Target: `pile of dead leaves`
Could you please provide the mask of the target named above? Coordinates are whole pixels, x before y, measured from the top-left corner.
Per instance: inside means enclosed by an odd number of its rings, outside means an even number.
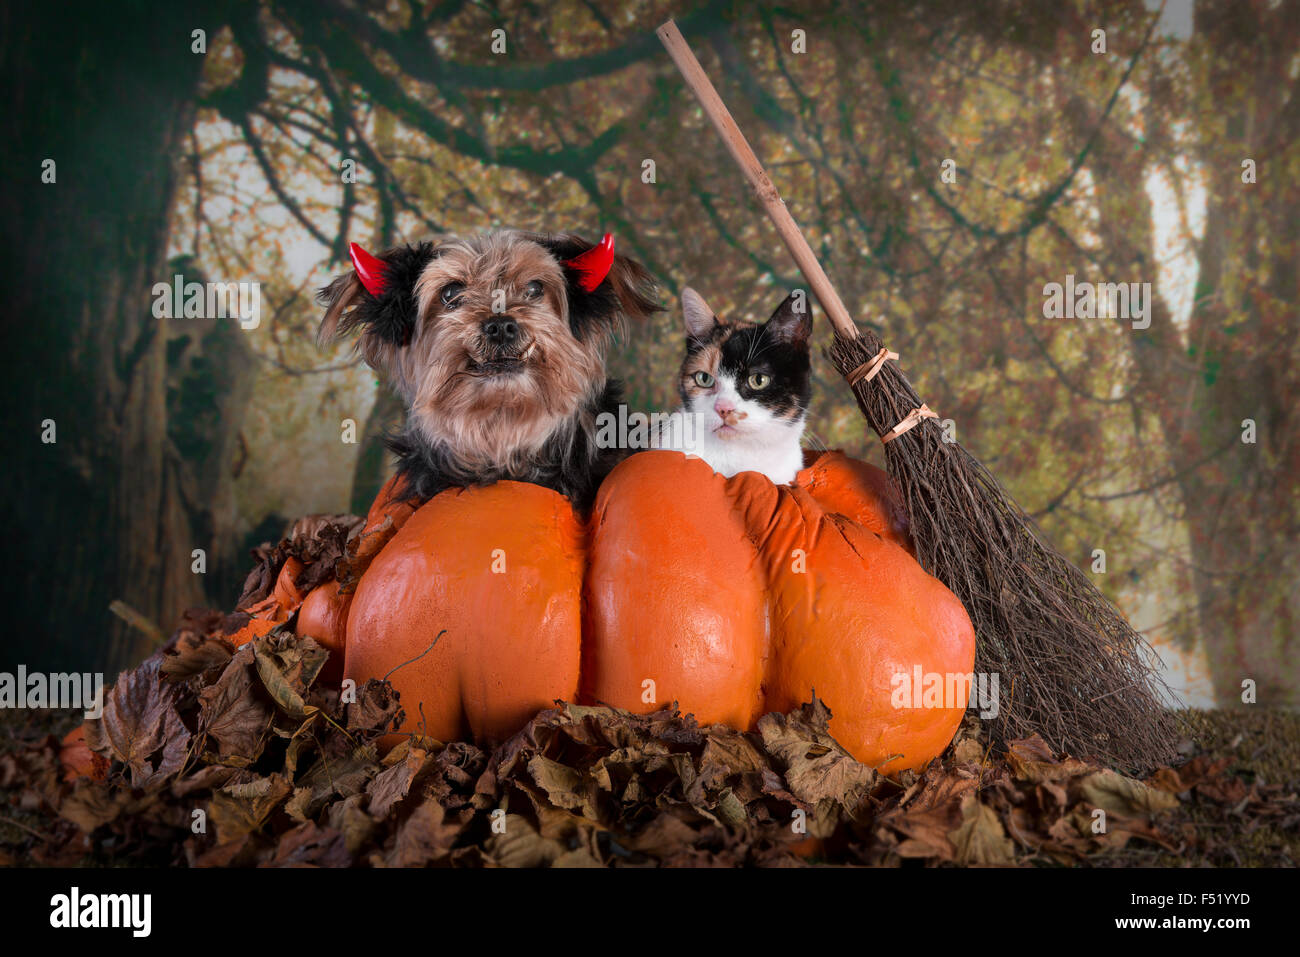
[[[922,772],[888,779],[853,760],[828,733],[829,710],[818,699],[789,715],[769,714],[748,734],[720,725],[704,727],[669,708],[643,717],[611,709],[564,704],[538,714],[523,730],[490,753],[472,744],[411,736],[384,753],[378,740],[400,722],[400,703],[388,683],[370,681],[348,702],[316,680],[328,654],[312,641],[278,630],[236,650],[221,637],[188,631],[169,649],[120,677],[86,736],[104,779],[63,780],[56,737],[0,756],[0,792],[34,816],[2,854],[13,862],[217,866],[287,865],[370,866],[796,865],[816,861],[868,864],[1031,864],[1122,863],[1125,848],[1180,856],[1207,840],[1180,808],[1207,803],[1293,827],[1300,817],[1296,794],[1230,776],[1225,763],[1199,758],[1141,782],[1078,760],[1055,756],[1035,737],[993,753],[970,718],[946,755]]]

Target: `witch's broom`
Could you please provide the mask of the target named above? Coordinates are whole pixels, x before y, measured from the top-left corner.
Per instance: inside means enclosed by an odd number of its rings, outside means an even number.
[[[865,419],[884,441],[888,470],[904,496],[919,562],[960,597],[977,633],[976,673],[998,675],[999,707],[993,731],[1003,741],[1039,733],[1053,748],[1132,770],[1151,768],[1173,757],[1179,726],[1165,706],[1169,691],[1154,669],[1154,656],[1143,638],[1078,568],[1042,540],[1033,520],[1004,491],[986,469],[956,441],[947,441],[934,412],[927,408],[874,331],[857,328],[778,193],[673,21],[657,29],[660,39],[755,192],[835,328],[829,356],[850,385]]]

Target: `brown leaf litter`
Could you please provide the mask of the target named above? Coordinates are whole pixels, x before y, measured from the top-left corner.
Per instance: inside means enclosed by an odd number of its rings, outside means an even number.
[[[413,735],[383,754],[377,740],[400,722],[400,701],[387,682],[369,681],[349,703],[317,680],[328,653],[313,641],[279,629],[236,650],[221,636],[193,628],[118,681],[106,697],[103,718],[87,725],[87,742],[102,761],[104,780],[62,780],[59,740],[50,734],[0,756],[0,797],[23,822],[0,832],[0,856],[13,863],[190,866],[785,866],[819,862],[879,865],[1110,865],[1190,858],[1230,861],[1237,856],[1230,829],[1204,820],[1207,810],[1247,828],[1294,833],[1300,814],[1295,789],[1233,775],[1230,760],[1200,755],[1138,781],[1078,759],[1056,755],[1036,736],[993,750],[970,715],[947,753],[920,772],[887,778],[854,760],[829,734],[830,709],[817,698],[790,714],[769,714],[749,733],[718,725],[702,726],[670,707],[647,715],[562,702],[542,712],[495,751]],[[1290,844],[1273,850],[1272,863],[1290,863]]]

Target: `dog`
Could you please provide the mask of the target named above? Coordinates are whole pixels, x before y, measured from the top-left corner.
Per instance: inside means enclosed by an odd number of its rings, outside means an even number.
[[[326,308],[317,339],[321,344],[360,329],[356,348],[369,366],[387,378],[406,406],[406,421],[401,431],[385,440],[397,458],[402,498],[427,499],[446,489],[488,484],[507,479],[546,486],[567,497],[582,512],[590,507],[599,484],[622,456],[618,449],[602,448],[596,441],[598,415],[618,412],[621,384],[606,377],[605,353],[616,332],[658,310],[655,284],[644,266],[614,252],[612,235],[594,245],[572,234],[547,235],[516,230],[499,230],[476,236],[394,247],[376,257],[351,244],[352,270],[320,290],[317,301]]]

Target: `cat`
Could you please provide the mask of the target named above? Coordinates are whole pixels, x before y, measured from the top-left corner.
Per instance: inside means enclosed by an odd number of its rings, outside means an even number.
[[[656,438],[656,448],[675,449],[701,458],[717,472],[728,477],[743,471],[760,472],[775,484],[790,484],[803,466],[802,438],[811,394],[810,336],[813,322],[806,295],[800,291],[789,295],[764,324],[721,321],[696,291],[687,286],[681,296],[686,334],[686,353],[677,380],[683,406]]]

